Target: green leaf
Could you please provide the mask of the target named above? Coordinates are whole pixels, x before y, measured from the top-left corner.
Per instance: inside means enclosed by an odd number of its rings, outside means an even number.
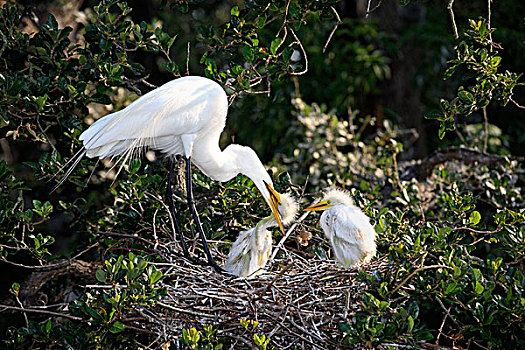
[[[460,90],[459,92],[458,90],[458,95],[462,102],[466,103],[471,104],[474,102],[474,98],[472,94],[469,92],[465,90]]]
[[[249,62],[252,62],[254,59],[254,52],[253,48],[247,45],[245,46],[244,47],[242,53],[244,58]]]
[[[475,290],[478,295],[483,293],[484,289],[484,287],[481,283],[477,281],[475,285]]]
[[[47,334],[49,334],[51,330],[52,326],[51,319],[49,319],[44,326],[44,329]]]
[[[159,281],[162,277],[162,272],[158,271],[155,271],[151,273],[149,277],[150,284],[154,284]]]
[[[439,120],[444,118],[444,113],[438,110],[432,110],[425,113],[424,117],[427,119],[435,119]]]
[[[275,38],[271,43],[271,45],[270,50],[273,55],[275,55],[282,41],[282,39],[280,38]]]
[[[477,211],[473,211],[470,215],[469,220],[470,224],[475,225],[476,225],[480,222],[481,218],[481,216],[479,212]]]
[[[112,333],[119,333],[123,331],[124,330],[124,326],[121,322],[117,321],[116,321],[109,325],[109,331]]]
[[[232,7],[230,14],[233,16],[237,16],[238,18],[239,14],[239,10],[238,6],[233,6],[235,7]]]
[[[42,206],[41,202],[37,200],[33,200],[33,205],[37,213],[42,210]]]
[[[408,320],[407,333],[411,333],[413,329],[414,325],[414,318],[413,320],[412,316],[408,316]]]
[[[446,290],[445,289],[445,294],[450,294],[454,292],[456,288],[457,284],[455,283],[450,283],[449,285],[448,283]]]
[[[13,283],[11,287],[11,291],[16,294],[18,294],[20,288],[20,284],[15,282],[16,283]]]
[[[99,268],[96,273],[96,278],[99,282],[106,283],[107,279],[107,277],[106,272]]]
[[[500,63],[502,58],[500,56],[496,56],[492,58],[490,63],[491,63],[492,66],[495,67],[499,66]]]
[[[140,159],[133,159],[130,164],[129,169],[130,176],[131,175],[133,175],[140,169],[141,163]]]

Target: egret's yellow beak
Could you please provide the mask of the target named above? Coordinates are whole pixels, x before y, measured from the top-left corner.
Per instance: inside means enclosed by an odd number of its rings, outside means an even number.
[[[324,210],[328,208],[333,206],[329,200],[325,200],[318,203],[313,204],[305,209],[303,210],[306,211],[315,211]]]
[[[278,207],[281,203],[280,197],[279,193],[275,191],[271,185],[265,182],[264,182],[268,190],[270,195],[269,202],[272,212],[279,226],[279,227],[283,234],[284,234],[284,228],[281,219]]]

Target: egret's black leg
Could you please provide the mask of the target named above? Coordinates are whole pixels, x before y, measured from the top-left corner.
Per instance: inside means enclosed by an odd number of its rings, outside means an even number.
[[[214,260],[211,254],[200,220],[197,212],[195,206],[193,198],[192,189],[191,157],[186,158],[186,173],[187,187],[186,185],[187,193],[187,197],[189,208],[194,218],[197,229],[203,244],[204,251],[208,260],[209,265],[210,265],[218,272],[222,272],[223,270]]]
[[[190,255],[183,236],[181,226],[176,214],[175,207],[173,201],[173,194],[172,190],[173,176],[174,167],[175,165],[173,159],[170,158],[169,163],[169,169],[168,182],[166,192],[166,197],[171,215],[173,219],[175,231],[177,237],[181,244],[182,249],[185,257],[191,260]]]

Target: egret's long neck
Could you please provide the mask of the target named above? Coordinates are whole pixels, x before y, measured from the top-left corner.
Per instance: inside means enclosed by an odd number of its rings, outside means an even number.
[[[240,171],[239,172],[238,162],[236,154],[232,152],[231,145],[223,150],[222,151],[218,145],[210,145],[201,150],[197,147],[194,150],[192,158],[194,164],[209,177],[214,180],[223,182],[228,181],[238,175]]]
[[[250,178],[258,188],[266,202],[269,203],[270,195],[265,183],[274,186],[271,179],[257,155],[250,147],[243,146],[235,144],[229,145],[222,152],[215,142],[213,145],[209,143],[203,147],[201,145],[195,144],[193,155],[193,161],[201,171],[214,180],[224,182],[229,180],[239,174],[242,174]]]

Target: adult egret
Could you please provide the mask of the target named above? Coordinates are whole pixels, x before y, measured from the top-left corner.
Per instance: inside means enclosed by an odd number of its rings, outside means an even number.
[[[322,201],[312,205],[305,209],[305,211],[311,211],[324,210],[320,220],[321,226],[333,249],[336,261],[345,267],[353,267],[368,263],[376,255],[376,232],[370,223],[369,219],[359,208],[355,206],[349,193],[343,190],[333,187],[325,191]]]
[[[269,258],[272,247],[272,235],[268,229],[278,225],[274,216],[270,216],[258,222],[256,226],[247,230],[242,232],[237,239],[231,246],[228,258],[224,265],[224,269],[234,275],[248,278],[252,278],[261,273]],[[289,194],[285,193],[280,195],[281,203],[278,207],[284,225],[288,225],[294,220],[298,210],[298,202]]]
[[[244,174],[252,180],[270,207],[279,226],[283,230],[278,210],[280,196],[273,188],[273,183],[254,150],[249,147],[233,144],[221,150],[219,146],[219,139],[225,125],[228,106],[227,95],[220,85],[206,77],[188,76],[173,80],[142,96],[125,108],[99,119],[80,135],[84,147],[73,164],[73,169],[83,156],[105,158],[121,157],[123,164],[135,157],[146,148],[160,151],[170,158],[170,172],[166,193],[170,210],[175,222],[175,230],[181,241],[185,256],[189,256],[176,215],[172,199],[171,181],[173,176],[173,156],[182,154],[186,159],[187,202],[203,244],[208,263],[219,271],[220,267],[215,263],[210,252],[202,226],[193,201],[191,163],[213,180],[225,182],[240,174]]]

